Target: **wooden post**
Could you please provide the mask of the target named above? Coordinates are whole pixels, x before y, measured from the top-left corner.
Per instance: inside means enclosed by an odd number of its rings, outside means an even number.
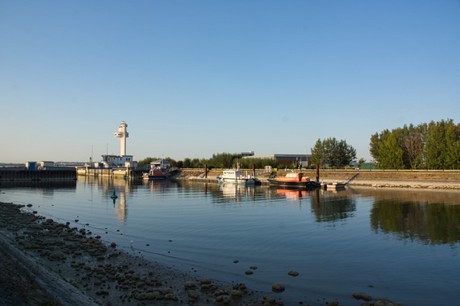
[[[317,163],[316,168],[316,181],[319,182],[320,173],[319,175],[320,172],[319,170],[319,166]]]
[[[205,178],[207,178],[208,170],[207,164],[205,164]]]

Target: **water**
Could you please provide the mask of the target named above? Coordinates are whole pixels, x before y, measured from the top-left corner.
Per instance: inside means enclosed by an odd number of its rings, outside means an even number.
[[[291,305],[302,301],[311,305],[324,305],[325,301],[337,299],[341,305],[360,305],[350,296],[356,292],[364,292],[374,297],[382,297],[407,305],[449,305],[458,303],[460,260],[459,256],[460,236],[460,192],[449,191],[350,189],[338,192],[301,192],[260,187],[252,188],[200,183],[150,182],[133,183],[117,180],[79,178],[78,183],[65,186],[0,187],[0,201],[34,205],[30,209],[61,222],[70,222],[72,226],[88,229],[108,242],[115,242],[127,251],[197,275],[211,277],[217,280],[244,283],[252,289],[270,292],[272,283],[284,283],[286,292],[274,295]],[[288,275],[289,270],[299,272],[297,277]],[[118,197],[115,201],[110,198],[114,190]],[[253,275],[246,275],[246,271],[252,271]]]

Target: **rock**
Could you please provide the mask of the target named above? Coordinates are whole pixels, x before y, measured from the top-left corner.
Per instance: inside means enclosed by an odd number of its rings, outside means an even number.
[[[355,293],[352,295],[355,299],[367,301],[371,301],[372,299],[373,298],[369,295],[361,292],[357,292],[359,293]]]
[[[198,299],[200,295],[201,294],[197,291],[195,290],[187,290],[186,292],[188,297],[190,298],[188,299],[194,300]]]
[[[288,275],[295,277],[297,277],[299,274],[299,272],[295,271],[290,271],[289,270]]]
[[[272,285],[272,291],[277,293],[284,292],[285,290],[285,286],[283,284],[279,283],[276,283]]]
[[[191,289],[195,289],[196,287],[196,283],[192,281],[186,281],[184,284],[184,288],[189,290]]]

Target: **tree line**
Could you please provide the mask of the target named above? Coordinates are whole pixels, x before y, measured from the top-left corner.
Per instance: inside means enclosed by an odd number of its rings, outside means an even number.
[[[379,169],[460,169],[460,124],[455,124],[452,119],[435,122],[423,123],[416,126],[412,124],[391,130],[386,129],[381,132],[371,135],[370,142],[370,153]],[[202,168],[206,166],[210,169],[215,168],[233,168],[239,166],[240,168],[249,169],[253,167],[261,169],[268,165],[274,168],[282,168],[286,165],[278,164],[274,158],[244,157],[240,154],[224,153],[216,153],[210,159],[186,158],[182,161],[177,161],[171,158],[166,158],[174,167],[183,168]],[[323,140],[318,139],[311,151],[311,157],[312,167],[318,165],[322,168],[341,168],[349,166],[356,158],[356,150],[344,140],[338,140],[334,138],[328,138]],[[149,157],[139,162],[139,166],[146,166],[152,161],[159,158]],[[357,164],[361,164],[366,161],[361,158]]]
[[[428,124],[424,123],[415,126],[411,124],[402,128],[398,128],[391,130],[386,129],[381,132],[372,135],[370,141],[370,154],[375,160],[379,168],[386,169],[460,169],[460,125],[454,123],[451,119],[436,122],[432,121]]]
[[[184,168],[201,168],[208,167],[208,169],[217,168],[235,168],[238,166],[244,169],[250,169],[254,167],[260,170],[266,166],[278,167],[274,158],[269,158],[247,157],[243,158],[241,154],[229,153],[218,153],[212,155],[212,157],[208,159],[202,158],[203,159],[193,158],[185,158],[182,162],[182,160],[177,161],[171,158],[163,158],[170,162],[173,167]],[[141,167],[149,165],[153,161],[161,158],[149,157],[137,163]]]

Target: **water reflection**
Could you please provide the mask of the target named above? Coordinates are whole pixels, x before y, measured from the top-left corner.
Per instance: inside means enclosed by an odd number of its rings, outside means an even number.
[[[384,199],[375,201],[371,213],[371,225],[373,230],[377,233],[381,231],[385,233],[394,233],[403,239],[418,240],[428,244],[452,244],[460,241],[460,205],[433,204],[406,202],[402,202]]]
[[[355,197],[352,197],[350,192],[345,190],[337,192],[324,192],[319,190],[315,190],[315,196],[311,200],[311,208],[312,212],[315,216],[317,222],[334,222],[345,219],[349,218],[354,217],[356,210],[356,201]]]
[[[76,192],[76,188],[77,182],[75,181],[68,181],[66,182],[0,182],[0,189],[21,188],[26,188],[34,190],[37,193],[49,198],[53,198],[55,190],[65,191]]]
[[[126,223],[127,217],[127,212],[126,197],[126,193],[124,192],[120,192],[118,196],[118,199],[114,199],[113,201],[114,203],[114,207],[117,213],[117,217],[122,223]]]
[[[223,201],[238,202],[240,202],[244,200],[254,200],[256,199],[255,195],[256,193],[255,186],[244,186],[236,184],[227,184],[223,183],[225,184],[219,184],[219,189],[221,192]]]

